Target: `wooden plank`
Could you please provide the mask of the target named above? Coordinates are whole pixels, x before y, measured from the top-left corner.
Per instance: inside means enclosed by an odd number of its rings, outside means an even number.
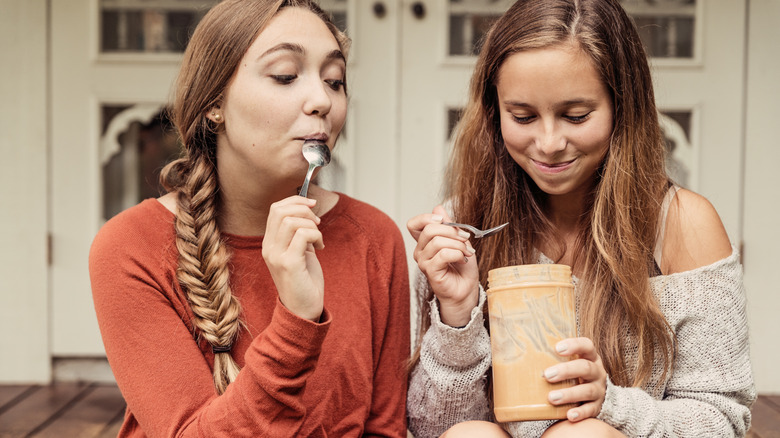
[[[765,397],[761,396],[757,400],[752,409],[752,424],[748,436],[755,438],[780,438],[780,412],[777,411],[775,406]]]
[[[780,415],[780,395],[762,395],[759,397],[769,402],[773,405],[774,405],[776,411],[778,411],[778,415]]]
[[[124,411],[125,403],[119,390],[116,385],[97,385],[90,388],[88,393],[70,405],[55,418],[51,419],[40,431],[32,436],[38,438],[81,437],[96,437],[111,424],[114,419]]]
[[[0,385],[0,413],[9,408],[9,404],[19,397],[23,397],[25,393],[33,393],[38,387],[34,385]]]
[[[124,411],[119,413],[105,429],[97,436],[94,438],[116,438],[118,435],[124,420]]]
[[[58,384],[56,385],[42,387],[9,408],[0,415],[0,437],[7,438],[23,437],[34,431],[88,389],[86,384]]]

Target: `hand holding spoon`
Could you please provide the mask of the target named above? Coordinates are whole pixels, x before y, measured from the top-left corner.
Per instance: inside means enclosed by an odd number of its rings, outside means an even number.
[[[329,164],[331,157],[330,150],[326,144],[320,141],[312,140],[308,140],[303,143],[302,152],[309,165],[308,171],[300,191],[299,195],[303,197],[307,197],[309,182],[316,167],[323,167]]]

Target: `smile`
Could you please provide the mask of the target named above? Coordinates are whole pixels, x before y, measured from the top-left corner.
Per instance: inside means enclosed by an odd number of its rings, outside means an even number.
[[[532,163],[533,162],[537,169],[543,173],[553,174],[562,172],[566,170],[572,166],[576,159],[564,162],[556,163],[545,163],[531,159]]]

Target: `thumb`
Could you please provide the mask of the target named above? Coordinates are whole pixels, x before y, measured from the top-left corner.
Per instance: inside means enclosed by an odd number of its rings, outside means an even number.
[[[443,222],[451,222],[452,220],[449,215],[445,208],[441,205],[437,205],[433,210],[432,212],[434,215],[438,215],[442,217],[443,218]]]

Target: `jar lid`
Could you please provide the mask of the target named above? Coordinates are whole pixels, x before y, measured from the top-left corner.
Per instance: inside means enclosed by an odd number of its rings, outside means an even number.
[[[503,267],[490,270],[488,274],[488,282],[489,288],[518,284],[546,282],[559,282],[572,283],[571,266],[560,264],[528,264]]]

